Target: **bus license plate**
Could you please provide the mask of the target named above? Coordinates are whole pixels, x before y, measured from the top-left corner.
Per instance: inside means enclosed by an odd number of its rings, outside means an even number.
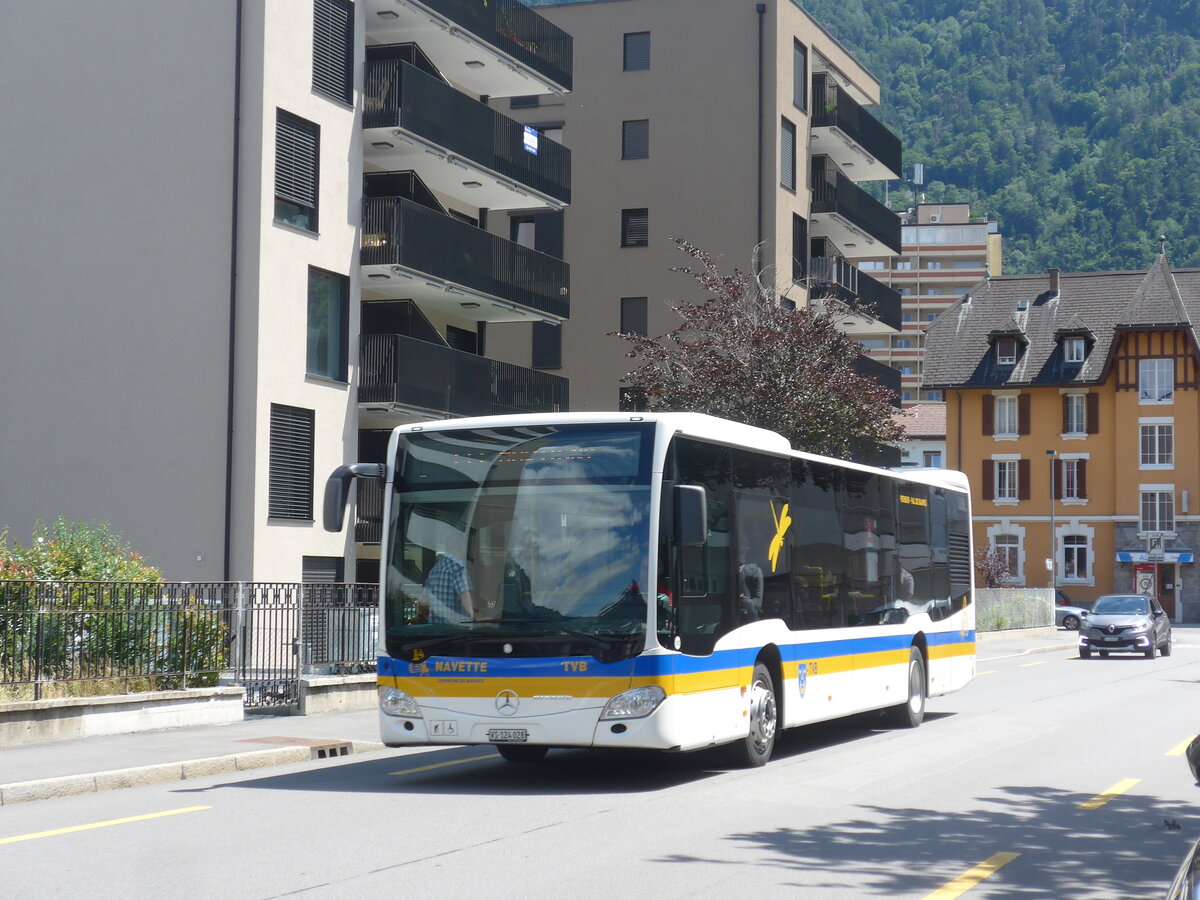
[[[528,733],[526,729],[489,729],[487,733],[489,741],[495,743],[519,743],[528,741]]]

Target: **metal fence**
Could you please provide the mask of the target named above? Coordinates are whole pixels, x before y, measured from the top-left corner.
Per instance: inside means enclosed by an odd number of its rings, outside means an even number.
[[[8,694],[39,699],[48,694],[62,695],[236,684],[244,686],[246,708],[293,707],[299,704],[299,681],[302,675],[374,671],[376,660],[378,593],[377,585],[270,583],[159,583],[0,581],[0,688],[9,688]]]
[[[975,593],[977,606],[976,627],[978,632],[1000,631],[1014,629],[1050,626],[1055,624],[1053,591],[1047,588],[999,588],[995,589],[977,589]]]

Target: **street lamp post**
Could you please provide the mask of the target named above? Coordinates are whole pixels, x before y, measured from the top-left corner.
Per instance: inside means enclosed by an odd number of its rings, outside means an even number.
[[[1056,553],[1055,524],[1055,466],[1056,450],[1050,449],[1045,451],[1049,461],[1050,471],[1050,508],[1049,525],[1050,537],[1049,544],[1051,553],[1049,558],[1048,565],[1051,590],[1056,589],[1056,568],[1057,564]]]

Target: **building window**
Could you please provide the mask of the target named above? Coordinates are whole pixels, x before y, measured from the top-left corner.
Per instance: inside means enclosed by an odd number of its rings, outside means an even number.
[[[896,271],[907,271],[912,269],[912,264],[911,260],[905,260],[901,259],[896,261]]]
[[[781,118],[780,161],[780,183],[783,188],[792,192],[796,191],[796,126],[785,118]]]
[[[1175,531],[1174,512],[1174,495],[1173,490],[1143,490],[1140,495],[1141,501],[1140,532],[1171,532]]]
[[[898,349],[910,349],[912,346],[912,339],[902,338],[895,339],[894,347]]]
[[[628,334],[634,334],[644,336],[648,335],[648,316],[647,297],[627,297],[620,300],[620,332]]]
[[[940,270],[942,267],[942,262],[935,260],[928,260],[926,266],[927,270]]]
[[[995,460],[995,487],[993,499],[1002,500],[1017,500],[1019,496],[1018,475],[1018,460]]]
[[[939,451],[923,451],[923,466],[931,468],[942,468],[942,453]]]
[[[1007,533],[993,535],[993,546],[1004,562],[1010,580],[1017,578],[1021,573],[1020,558],[1020,536],[1015,534]]]
[[[537,108],[540,104],[540,97],[537,95],[526,95],[522,96],[515,96],[510,99],[510,109],[533,108]]]
[[[630,120],[622,122],[622,159],[641,159],[649,157],[649,120]]]
[[[1154,467],[1173,467],[1173,424],[1141,424],[1140,429],[1140,465],[1145,468]]]
[[[1062,577],[1069,580],[1085,580],[1089,578],[1089,560],[1088,537],[1079,535],[1068,535],[1063,537],[1062,558],[1063,558]]]
[[[648,209],[642,208],[640,209],[624,209],[621,213],[621,247],[643,247],[648,246]]]
[[[1081,394],[1068,394],[1063,396],[1064,434],[1086,434],[1086,421],[1087,395]]]
[[[313,232],[317,231],[317,212],[319,157],[319,128],[316,124],[292,115],[282,110],[277,110],[275,177],[275,220]]]
[[[354,7],[348,0],[314,0],[313,66],[313,89],[343,103],[350,104],[353,98]]]
[[[929,313],[926,317],[926,321],[930,322],[934,321],[937,317],[938,313]]]
[[[940,390],[929,390],[922,393],[922,399],[934,402],[942,402],[944,399],[944,393]]]
[[[938,287],[926,287],[925,294],[929,296],[939,296],[943,294],[942,288]]]
[[[913,398],[913,395],[911,391],[903,391],[901,396],[902,402],[911,402]]]
[[[1015,365],[1017,357],[1017,340],[1013,338],[1003,338],[996,341],[996,353],[998,365]]]
[[[344,581],[344,559],[340,557],[326,557],[304,556],[302,560],[302,582],[308,584],[336,584]]]
[[[530,249],[536,249],[536,218],[531,215],[519,215],[510,217],[510,241]]]
[[[1016,436],[1018,432],[1018,396],[997,396],[995,400],[995,417],[994,436]]]
[[[560,326],[544,322],[535,322],[532,329],[532,350],[531,367],[537,369],[554,369],[561,368],[562,331]]]
[[[1139,363],[1139,398],[1142,403],[1168,403],[1173,401],[1174,381],[1174,361],[1170,359],[1141,359]]]
[[[650,32],[637,32],[624,34],[623,61],[623,67],[624,71],[646,70],[650,69]]]
[[[906,323],[913,321],[913,314],[905,311],[902,315],[902,322]]]
[[[349,277],[309,267],[308,287],[306,374],[324,377],[342,382],[347,382],[349,287]]]
[[[1086,459],[1064,459],[1058,461],[1058,499],[1070,499],[1079,500],[1086,499]]]
[[[808,70],[808,50],[806,46],[794,39],[793,52],[793,105],[803,111],[808,112],[808,89],[809,85]]]
[[[311,521],[313,514],[313,490],[315,415],[313,410],[275,404],[271,404],[270,411],[269,467],[268,480],[268,514],[269,518]]]
[[[883,261],[877,260],[865,260],[856,264],[860,271],[882,271],[885,267]]]
[[[1069,363],[1081,363],[1085,360],[1086,352],[1086,346],[1083,338],[1068,338],[1063,341],[1064,362]]]
[[[792,215],[792,273],[794,282],[801,282],[807,275],[809,246],[808,231],[808,223],[805,218],[797,214]]]

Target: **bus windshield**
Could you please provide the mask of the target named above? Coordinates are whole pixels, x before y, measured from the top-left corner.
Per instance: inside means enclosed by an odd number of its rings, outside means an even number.
[[[647,610],[641,587],[648,577],[650,426],[610,425],[564,425],[404,433],[400,435],[385,576],[386,647],[391,656],[417,661],[432,655],[477,656],[593,656],[610,661],[638,654],[644,647]]]

